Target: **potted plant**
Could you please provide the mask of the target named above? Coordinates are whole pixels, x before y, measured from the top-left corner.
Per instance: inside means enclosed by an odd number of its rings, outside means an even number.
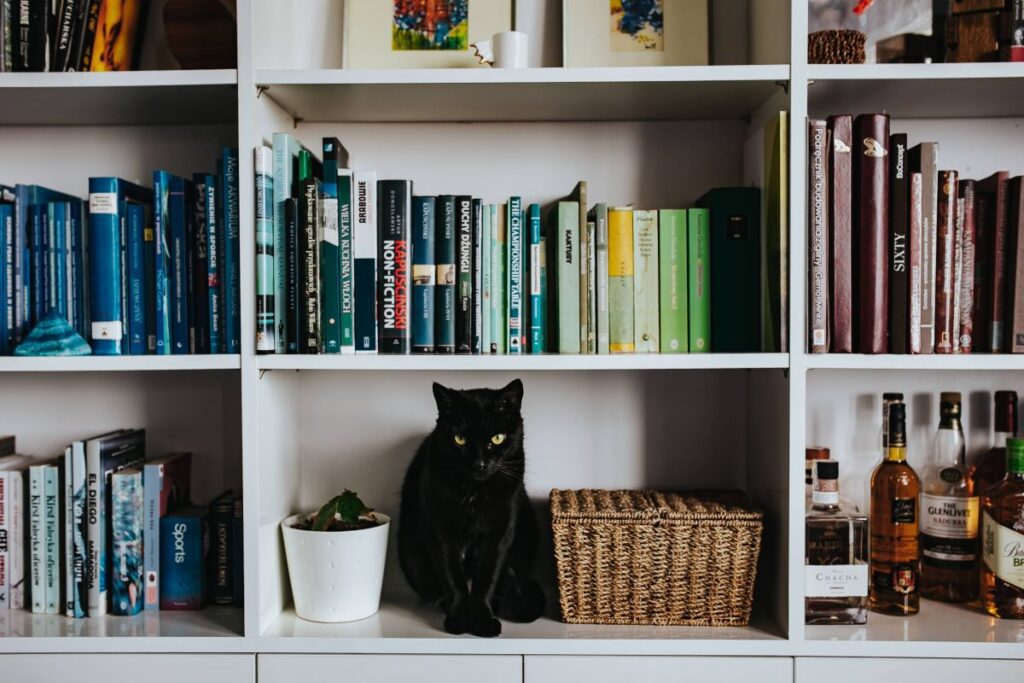
[[[378,612],[385,561],[390,518],[367,507],[354,492],[346,490],[322,506],[317,512],[291,516],[281,522],[290,581],[296,612],[303,619],[320,622],[344,622],[367,618]]]

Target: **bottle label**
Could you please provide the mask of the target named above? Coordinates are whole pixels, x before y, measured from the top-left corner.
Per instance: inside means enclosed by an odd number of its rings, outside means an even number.
[[[893,564],[889,571],[876,570],[872,572],[872,584],[875,590],[900,593],[901,594],[911,594],[917,591],[918,570],[916,564],[906,563]]]
[[[868,567],[865,563],[856,565],[805,565],[805,597],[863,597],[868,595]]]
[[[982,554],[984,563],[999,579],[1020,589],[1024,589],[1024,534],[997,523],[986,510],[983,514],[982,531]]]
[[[830,505],[834,506],[839,504],[839,495],[838,491],[825,491],[816,489],[812,493],[812,503],[820,505]]]
[[[940,538],[973,540],[977,538],[980,506],[978,497],[952,497],[921,494],[922,506],[920,533]]]
[[[891,520],[893,525],[911,525],[916,523],[917,519],[917,498],[893,498],[891,502]]]

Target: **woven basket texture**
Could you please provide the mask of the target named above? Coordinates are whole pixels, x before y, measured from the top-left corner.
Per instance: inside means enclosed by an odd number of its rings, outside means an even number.
[[[826,30],[810,33],[808,40],[808,64],[863,64],[866,59],[865,49],[866,35],[860,31],[852,30]]]

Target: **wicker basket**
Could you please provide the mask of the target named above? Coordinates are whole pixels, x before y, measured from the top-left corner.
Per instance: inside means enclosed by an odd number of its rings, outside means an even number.
[[[809,34],[808,40],[808,64],[863,64],[866,60],[865,47],[866,35],[860,31],[852,30],[824,30]]]
[[[554,490],[550,494],[555,556],[562,618],[568,623],[727,626],[742,626],[749,623],[764,516],[752,506],[742,493],[731,492],[671,494],[646,491]]]

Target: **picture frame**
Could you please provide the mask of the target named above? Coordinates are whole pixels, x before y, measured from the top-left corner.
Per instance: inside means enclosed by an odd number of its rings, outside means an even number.
[[[434,11],[454,17],[452,26],[446,21],[437,22],[413,11],[418,3],[408,0],[345,0],[344,19],[345,42],[343,64],[345,68],[358,69],[451,68],[481,67],[470,45],[479,41],[490,40],[494,34],[511,30],[513,23],[513,0],[436,0],[430,3]]]
[[[708,0],[652,0],[636,3],[620,0],[563,0],[563,67],[663,66],[705,65],[709,63],[709,13]],[[661,12],[659,16],[650,11],[653,5]]]

